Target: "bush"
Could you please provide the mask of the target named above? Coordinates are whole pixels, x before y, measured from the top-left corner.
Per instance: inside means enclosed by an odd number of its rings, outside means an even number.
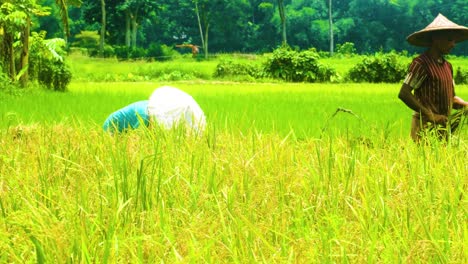
[[[126,46],[115,46],[114,48],[115,54],[118,60],[128,60],[130,57],[130,49]]]
[[[134,59],[138,59],[145,58],[147,55],[147,53],[145,49],[140,47],[131,47],[130,49],[129,58]]]
[[[10,81],[10,79],[9,79],[7,74],[4,73],[6,72],[4,72],[2,64],[0,62],[0,84],[9,83]]]
[[[62,61],[42,61],[40,69],[39,68],[38,79],[39,83],[48,87],[56,91],[65,91],[68,84],[70,83],[72,76],[71,72],[68,66]]]
[[[152,45],[151,43],[147,50],[147,56],[149,60],[151,60],[164,61],[169,60],[180,55],[180,53],[175,50],[171,47],[164,44],[157,44],[153,43]]]
[[[239,63],[229,60],[223,60],[217,65],[214,73],[214,77],[219,78],[231,77],[248,76],[255,78],[261,78],[261,69],[257,66],[245,63]]]
[[[133,60],[145,58],[147,55],[147,51],[143,48],[137,47],[117,46],[115,48],[115,54],[118,60],[124,60],[133,59]]]
[[[404,61],[404,57],[400,55],[395,52],[385,53],[381,53],[379,52],[372,56],[368,56],[364,58],[361,62],[356,65],[348,72],[347,79],[353,82],[364,82],[379,83],[383,82],[388,83],[394,83],[402,81],[405,78],[408,67],[408,65],[402,61]]]
[[[455,75],[455,83],[458,84],[468,84],[468,71],[465,71],[458,67],[456,72]]]
[[[72,43],[73,48],[74,47],[78,47],[85,48],[89,50],[96,49],[100,48],[99,47],[100,36],[97,31],[81,31],[79,34],[75,35],[75,37],[76,41]]]
[[[265,64],[264,70],[266,76],[293,82],[321,82],[332,81],[337,76],[335,70],[329,67],[324,65],[319,62],[320,55],[313,49],[301,52],[295,51],[287,47],[282,47],[274,51],[272,55]]]
[[[100,54],[100,48],[92,48],[88,49],[88,55],[92,57],[97,57],[101,56],[104,58],[110,58],[114,56],[115,54],[114,48],[110,45],[104,45],[104,49],[102,54]]]
[[[29,66],[28,71],[30,75],[31,79],[36,79],[40,84],[44,85],[48,88],[57,91],[65,91],[68,84],[70,83],[72,76],[70,69],[65,62],[65,57],[66,53],[64,49],[65,45],[65,41],[62,39],[45,39],[45,32],[33,33],[31,37],[31,42]]]
[[[352,56],[356,54],[356,49],[354,43],[350,42],[346,42],[342,44],[337,44],[336,51],[336,53],[341,55],[348,56]]]
[[[178,71],[173,71],[169,73],[165,73],[158,79],[161,81],[175,81],[186,80],[190,80],[196,78],[192,75],[187,73],[185,73]]]

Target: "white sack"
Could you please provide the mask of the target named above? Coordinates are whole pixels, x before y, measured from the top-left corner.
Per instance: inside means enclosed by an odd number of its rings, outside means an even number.
[[[206,124],[206,118],[201,108],[190,95],[176,88],[168,86],[164,86],[156,89],[149,98],[148,109],[148,113],[154,121],[155,121],[161,126],[167,129],[170,129],[182,123],[186,125],[188,129],[193,129],[196,133],[201,133],[204,131]]]

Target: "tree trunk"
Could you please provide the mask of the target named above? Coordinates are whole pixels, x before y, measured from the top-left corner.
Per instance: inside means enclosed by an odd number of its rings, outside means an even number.
[[[21,72],[20,81],[21,86],[24,87],[27,85],[29,78],[28,72],[29,56],[29,39],[30,31],[31,19],[27,16],[26,23],[25,28],[24,28],[21,36],[22,48],[21,54],[20,71]]]
[[[283,46],[287,46],[286,28],[286,16],[284,8],[284,1],[282,0],[278,0],[278,4],[279,12],[281,20],[282,28],[282,44]]]
[[[7,64],[8,70],[8,74],[11,80],[15,82],[16,72],[15,62],[14,55],[14,46],[13,48],[14,39],[13,35],[10,33],[5,31],[3,36],[4,40],[4,46],[6,50],[5,52],[6,58],[5,60]]]
[[[208,59],[208,35],[209,25],[207,22],[205,29],[205,39],[203,47],[205,55],[205,59]]]
[[[104,55],[105,36],[106,30],[106,13],[105,4],[105,0],[101,0],[101,4],[102,18],[101,23],[100,42],[100,54],[102,58]]]
[[[131,30],[130,25],[130,12],[128,11],[126,11],[126,22],[125,27],[126,25],[125,34],[125,45],[128,47],[130,47],[131,44],[130,37]]]
[[[334,43],[333,30],[333,26],[332,9],[332,0],[329,0],[329,28],[330,46],[330,56],[333,56],[334,50]]]
[[[131,44],[133,48],[136,48],[137,46],[137,32],[138,26],[136,14],[132,14],[131,17]]]
[[[209,57],[208,56],[208,47],[209,46],[205,45],[205,40],[201,23],[200,15],[198,6],[198,2],[196,0],[195,2],[195,9],[198,22],[199,29],[202,45],[205,54],[205,58]],[[206,30],[205,34],[208,35]]]

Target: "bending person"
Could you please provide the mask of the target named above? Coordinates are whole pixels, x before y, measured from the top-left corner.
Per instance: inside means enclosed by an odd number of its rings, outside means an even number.
[[[206,119],[202,110],[195,100],[188,94],[176,88],[168,86],[164,86],[156,89],[151,95],[149,100],[136,102],[114,112],[105,120],[103,127],[104,130],[112,133],[119,132],[126,132],[127,130],[136,129],[142,125],[146,126],[157,125],[165,129],[170,129],[182,125],[191,132],[202,134],[206,125]]]
[[[103,125],[104,130],[112,133],[119,132],[124,132],[130,129],[135,129],[142,125],[149,126],[150,120],[147,110],[149,100],[144,100],[133,103],[118,110],[109,115],[105,121]]]
[[[195,100],[188,94],[176,88],[168,86],[163,86],[155,90],[150,97],[148,105],[148,113],[157,124],[166,129],[174,128],[175,126],[182,125],[193,132],[199,133],[203,133],[206,125],[206,119],[202,110]]]

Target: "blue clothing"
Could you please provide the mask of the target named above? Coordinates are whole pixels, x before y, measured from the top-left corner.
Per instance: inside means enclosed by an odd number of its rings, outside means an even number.
[[[105,121],[103,127],[104,131],[115,132],[122,132],[128,129],[135,129],[139,127],[142,122],[145,126],[149,126],[149,118],[147,110],[148,100],[133,103],[123,108],[116,111],[110,115]]]

